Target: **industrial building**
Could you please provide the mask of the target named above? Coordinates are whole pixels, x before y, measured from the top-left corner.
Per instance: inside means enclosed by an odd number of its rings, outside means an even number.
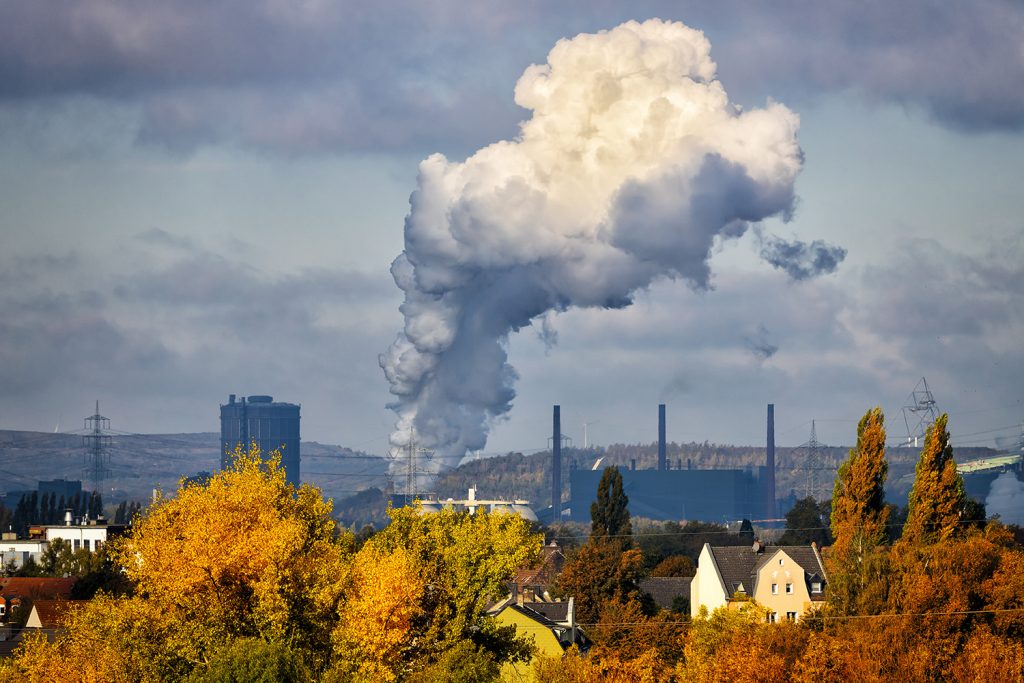
[[[736,469],[671,469],[666,456],[666,412],[663,403],[659,408],[658,441],[658,469],[641,470],[620,468],[624,491],[628,498],[630,515],[657,520],[696,520],[720,523],[745,519],[769,520],[779,517],[775,489],[774,407],[769,403],[767,418],[767,455],[765,465],[756,468]],[[570,474],[570,516],[573,521],[586,522],[590,520],[590,509],[604,469],[571,469]],[[553,479],[560,477],[560,408],[554,406]],[[553,492],[552,509],[565,508]],[[553,491],[559,491],[557,482]]]
[[[301,483],[300,472],[300,405],[274,401],[271,395],[253,395],[235,400],[237,395],[231,394],[227,404],[220,406],[221,430],[221,469],[226,468],[230,463],[230,456],[238,445],[245,447],[255,441],[265,457],[272,451],[279,450],[287,481],[297,486]]]

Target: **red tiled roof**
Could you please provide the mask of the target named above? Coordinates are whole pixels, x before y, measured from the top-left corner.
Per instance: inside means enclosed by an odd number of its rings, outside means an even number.
[[[57,578],[7,577],[0,579],[0,596],[7,597],[28,597],[34,600],[43,599],[69,598],[72,588],[77,581],[76,577]]]
[[[82,600],[36,600],[31,607],[39,622],[38,627],[45,628],[54,628],[63,624],[69,612],[80,607],[88,601]],[[32,618],[30,614],[29,621],[30,625],[34,626]]]

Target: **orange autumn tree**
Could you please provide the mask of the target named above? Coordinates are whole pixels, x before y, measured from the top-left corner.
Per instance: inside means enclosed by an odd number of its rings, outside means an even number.
[[[915,472],[915,481],[909,497],[908,514],[901,538],[905,543],[919,545],[949,540],[961,532],[961,519],[966,500],[963,481],[957,470],[949,440],[950,436],[947,428],[948,414],[941,414],[927,430],[924,445]]]
[[[868,603],[874,606],[879,602],[876,596],[869,596],[870,589],[878,584],[872,580],[885,571],[878,567],[878,550],[886,540],[886,527],[889,512],[884,503],[884,484],[888,469],[885,453],[884,416],[881,409],[877,407],[868,411],[859,422],[856,445],[837,473],[832,500],[831,528],[834,541],[829,554],[829,602],[831,607],[840,613],[849,614]]]

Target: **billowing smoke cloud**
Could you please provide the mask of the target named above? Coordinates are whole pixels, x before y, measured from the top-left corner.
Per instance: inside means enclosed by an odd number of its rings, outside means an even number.
[[[985,500],[987,516],[998,514],[1002,522],[1006,524],[1024,524],[1024,484],[1015,475],[1012,471],[1006,471],[999,475],[991,484],[989,494]]]
[[[682,279],[697,290],[709,287],[709,251],[717,240],[740,237],[752,222],[793,210],[795,178],[803,162],[797,139],[798,116],[777,102],[744,112],[731,103],[719,81],[705,35],[684,25],[654,19],[557,42],[544,65],[529,66],[515,87],[515,102],[533,112],[517,139],[492,144],[459,163],[435,154],[422,162],[405,227],[405,251],[392,263],[393,278],[405,294],[403,331],[379,360],[397,400],[392,405],[399,418],[391,440],[395,447],[407,446],[414,429],[417,444],[435,450],[432,469],[456,465],[465,453],[484,448],[491,423],[511,410],[516,373],[507,361],[506,338],[545,313],[573,307],[624,307],[656,278]]]
[[[815,240],[808,244],[798,240],[788,241],[772,235],[768,235],[759,230],[757,234],[761,244],[759,256],[776,268],[783,270],[794,280],[803,280],[834,272],[848,253],[842,246],[830,245],[821,240]]]

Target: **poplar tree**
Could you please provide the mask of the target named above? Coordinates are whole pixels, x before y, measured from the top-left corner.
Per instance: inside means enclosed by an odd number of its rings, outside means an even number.
[[[908,515],[901,539],[910,544],[923,545],[948,540],[959,533],[961,516],[966,503],[963,480],[956,467],[947,429],[948,414],[942,414],[927,430],[924,445],[916,468],[914,484],[909,496]]]
[[[599,482],[596,501],[591,504],[592,536],[603,540],[611,538],[622,540],[624,546],[632,534],[630,514],[628,510],[629,499],[624,493],[622,476],[617,467],[612,466],[605,469]]]
[[[875,572],[875,550],[886,542],[886,525],[889,513],[884,501],[884,487],[888,466],[885,455],[884,415],[880,407],[868,411],[859,422],[856,447],[850,451],[849,458],[839,468],[832,497],[831,528],[834,540],[830,554],[830,603],[842,613],[850,613],[863,602],[862,598]]]

